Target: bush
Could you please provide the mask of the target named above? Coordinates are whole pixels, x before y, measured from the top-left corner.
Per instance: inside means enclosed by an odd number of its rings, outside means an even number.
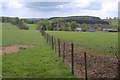
[[[21,29],[29,30],[29,27],[24,24],[18,24],[17,26]]]

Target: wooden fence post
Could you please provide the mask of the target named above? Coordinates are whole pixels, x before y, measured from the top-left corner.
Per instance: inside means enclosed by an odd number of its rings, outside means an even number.
[[[47,36],[47,35],[46,31],[45,34],[45,40]]]
[[[54,46],[53,39],[53,35],[52,37],[52,48],[54,51]]]
[[[72,42],[71,44],[71,60],[72,72],[73,76],[74,74],[74,57],[73,52],[74,54],[74,47]]]
[[[48,43],[50,43],[50,35],[48,33]]]
[[[56,39],[54,37],[54,50],[56,54]]]
[[[59,58],[60,56],[60,39],[58,37],[58,48]]]
[[[63,43],[63,63],[65,59],[65,43]]]
[[[44,33],[44,30],[41,29],[41,34],[43,37]]]
[[[86,52],[84,52],[84,56],[85,66],[85,80],[88,80],[87,75],[87,63]]]
[[[48,33],[47,35],[47,44],[48,42]]]

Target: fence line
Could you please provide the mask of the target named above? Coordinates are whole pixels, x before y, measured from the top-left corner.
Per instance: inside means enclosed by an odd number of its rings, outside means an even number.
[[[73,56],[74,48],[73,43],[71,43],[71,60],[72,72],[73,76],[74,74],[74,54]]]
[[[58,46],[59,58],[61,56],[60,53],[60,39],[58,37]]]
[[[88,68],[90,67],[87,67],[96,64],[96,63],[98,59],[93,56],[91,56],[87,54],[88,53],[84,51],[84,52],[81,51],[83,55],[79,56],[81,55],[75,54],[77,52],[73,52],[78,50],[77,49],[76,46],[72,43],[68,43],[71,44],[67,46],[67,43],[59,39],[60,38],[57,39],[52,36],[51,36],[44,31],[40,31],[43,37],[46,39],[47,43],[49,43],[54,51],[56,52],[54,53],[58,53],[59,57],[62,57],[64,63],[67,59],[68,64],[69,62],[71,66],[71,71],[74,76],[75,72],[78,72],[76,71],[81,72],[75,67],[78,67],[80,63],[81,67],[84,66],[83,70],[84,68],[83,74],[85,75],[83,75],[85,79],[86,80],[88,80],[88,75],[89,77],[88,72],[89,74],[91,73],[87,71],[90,70]],[[91,61],[93,63],[91,64],[90,65],[90,60],[93,59],[94,59],[95,62]],[[118,64],[117,68],[118,68],[120,64],[116,63]],[[71,55],[69,55],[70,52]],[[72,57],[71,58],[71,59],[68,58]],[[75,61],[78,60],[79,59],[79,61]],[[79,62],[80,60],[81,62],[82,63]],[[88,58],[89,60],[86,59]],[[86,56],[88,55],[88,57]],[[118,72],[120,72],[119,70]],[[80,57],[82,58],[79,58]],[[94,72],[95,74],[95,71]]]
[[[63,63],[65,59],[65,43],[63,43]]]
[[[85,61],[84,59],[85,63],[85,79],[88,80],[87,75],[87,63],[86,52],[84,52]]]

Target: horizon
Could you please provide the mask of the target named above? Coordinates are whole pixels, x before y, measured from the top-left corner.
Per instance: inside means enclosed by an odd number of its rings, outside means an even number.
[[[43,18],[60,17],[77,16],[91,16],[100,17],[102,19],[106,19],[108,16],[108,18],[111,17],[111,18],[118,17],[118,4],[119,0],[108,0],[110,1],[104,0],[80,0],[70,1],[66,0],[66,2],[50,2],[52,0],[49,0],[49,2],[42,2],[44,1],[38,0],[35,2],[28,1],[28,2],[21,0],[6,0],[0,3],[1,12],[0,16],[16,17],[23,18]]]
[[[47,19],[56,17],[60,17],[59,16],[47,17],[24,17],[12,16],[0,16],[1,17],[9,17],[13,18],[18,17],[20,19],[28,19],[32,18],[39,19]],[[94,16],[86,15],[87,16],[94,17],[99,17],[101,19],[110,19],[108,18],[114,19],[114,17],[119,18],[117,16],[111,17],[102,18],[98,16]],[[73,16],[60,16],[61,18],[64,17],[75,17],[77,15]],[[81,15],[80,14],[80,16],[81,16]],[[85,16],[84,16],[84,17],[85,17]]]

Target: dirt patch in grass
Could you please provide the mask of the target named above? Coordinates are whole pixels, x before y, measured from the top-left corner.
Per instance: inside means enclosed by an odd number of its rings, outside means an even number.
[[[73,59],[74,63],[74,69],[75,75],[81,78],[85,78],[85,59],[84,52],[88,53],[86,55],[87,61],[86,59],[87,63],[87,76],[89,79],[90,80],[95,80],[101,78],[111,78],[111,80],[113,80],[113,78],[117,78],[119,73],[119,69],[118,60],[115,55],[109,56],[111,55],[109,55],[93,54],[92,51],[88,51],[76,44],[74,44],[74,52],[73,56],[74,60]],[[64,59],[65,63],[69,65],[71,68],[71,61],[72,63],[71,56],[71,44],[66,43],[68,44],[64,45],[66,46],[64,50],[63,48],[63,44],[61,41],[60,46],[60,54],[62,58],[63,56],[64,55]],[[57,47],[57,53],[58,51],[58,45]],[[64,54],[63,53],[64,51]]]
[[[21,50],[27,49],[28,48],[32,48],[34,46],[30,45],[11,45],[13,46],[2,47],[2,49],[0,49],[0,54],[4,55],[9,54],[16,53],[20,51]]]

